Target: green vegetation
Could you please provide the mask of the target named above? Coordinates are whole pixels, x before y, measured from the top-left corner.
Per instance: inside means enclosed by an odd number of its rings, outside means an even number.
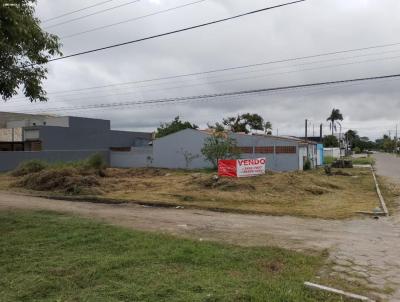
[[[231,159],[238,158],[239,155],[237,149],[236,145],[236,141],[224,133],[219,132],[215,132],[214,134],[206,138],[204,142],[204,145],[201,151],[205,158],[213,165],[214,169],[216,169],[218,165],[218,160],[223,159]]]
[[[329,148],[334,148],[339,147],[339,142],[335,135],[328,135],[323,138],[323,143],[324,147]]]
[[[37,160],[33,160],[22,163],[18,168],[11,172],[12,177],[21,177],[11,185],[15,187],[21,187],[27,189],[39,191],[56,191],[71,195],[82,194],[97,194],[95,187],[101,185],[96,176],[104,176],[104,171],[106,164],[103,158],[100,154],[94,154],[87,159],[82,161],[59,163],[52,163],[52,164]]]
[[[186,129],[198,129],[198,126],[187,121],[183,122],[184,121],[181,121],[179,116],[176,116],[173,121],[165,123],[162,123],[157,129],[155,134],[156,138],[160,138],[180,131]]]
[[[311,170],[311,162],[308,158],[304,163],[303,168],[304,172],[305,171]]]
[[[36,0],[10,0],[6,1],[2,0],[0,4],[0,95],[3,100],[7,100],[18,93],[19,89],[31,101],[47,101],[46,94],[43,88],[42,81],[46,79],[47,71],[46,64],[50,58],[56,55],[61,55],[61,45],[57,36],[44,32],[40,27],[40,20],[35,17],[35,10]]]
[[[343,121],[343,116],[339,109],[336,109],[334,108],[331,113],[329,117],[327,119],[330,123],[331,130],[332,132],[331,136],[334,136],[334,132],[336,129],[336,124],[341,124],[337,121]]]
[[[325,156],[324,159],[324,164],[329,165],[333,163],[337,158],[330,156]]]
[[[312,280],[324,261],[324,257],[317,255],[310,256],[275,248],[247,248],[197,241],[179,239],[169,236],[127,230],[65,215],[39,212],[0,212],[0,228],[2,232],[0,239],[0,292],[2,301],[214,301],[303,301],[337,301],[338,297],[310,291],[303,286],[304,281]]]
[[[352,158],[353,164],[358,165],[374,165],[375,163],[375,159],[371,156],[366,156],[368,157],[364,157]]]
[[[49,166],[46,162],[38,160],[30,160],[22,163],[13,171],[10,173],[14,176],[22,176],[33,173],[39,172],[47,168]]]

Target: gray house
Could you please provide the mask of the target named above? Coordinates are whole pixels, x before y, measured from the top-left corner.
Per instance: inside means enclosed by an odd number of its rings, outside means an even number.
[[[210,136],[211,132],[190,129],[186,129],[155,140],[154,139],[152,148],[135,148],[128,152],[111,152],[111,165],[119,167],[131,167],[150,166],[164,168],[198,169],[211,167],[211,163],[207,161],[201,153],[206,138]],[[236,133],[228,133],[235,140],[239,150],[241,158],[249,158],[266,157],[267,161],[266,169],[274,171],[289,171],[302,170],[304,162],[307,157],[307,152],[314,168],[317,164],[317,144],[313,142],[307,142],[303,140],[295,138],[290,138],[267,135],[252,135]]]
[[[108,163],[111,150],[128,151],[133,147],[138,147],[147,146],[152,139],[152,134],[148,133],[121,131],[111,130],[110,121],[106,120],[85,118],[68,116],[62,116],[32,115],[0,112],[0,171],[6,171],[14,168],[22,161],[32,159],[40,159],[48,161],[70,161],[83,159],[95,153],[99,153],[103,155]]]

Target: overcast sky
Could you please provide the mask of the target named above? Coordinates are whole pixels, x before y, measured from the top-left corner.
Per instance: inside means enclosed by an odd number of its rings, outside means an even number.
[[[0,110],[17,111],[51,110],[50,108],[127,101],[137,101],[254,89],[400,73],[400,45],[299,61],[268,65],[226,72],[121,86],[60,94],[50,94],[54,92],[157,78],[303,56],[334,51],[400,42],[400,0],[308,0],[301,3],[174,35],[50,63],[48,77],[45,86],[50,95],[47,104],[30,104],[20,98],[1,105]],[[375,138],[391,130],[393,135],[396,123],[400,123],[400,80],[383,80],[361,84],[298,90],[278,93],[215,99],[200,102],[106,109],[63,111],[57,114],[74,115],[110,119],[114,129],[152,131],[162,122],[170,120],[179,115],[183,118],[204,127],[227,116],[248,112],[258,113],[273,124],[275,133],[286,135],[304,135],[304,119],[310,119],[311,132],[314,123],[316,134],[319,123],[324,123],[325,135],[330,131],[326,119],[333,108],[339,108],[344,115],[343,130],[356,129],[363,135]],[[77,36],[62,39],[64,55],[178,29],[285,2],[284,0],[205,0],[199,3],[162,14]],[[51,28],[46,30],[62,37],[109,24],[130,19],[196,1],[192,0],[141,0],[117,9]],[[38,0],[37,16],[44,20],[97,3],[102,0]],[[44,23],[45,27],[98,11],[134,1],[130,0],[115,0],[100,6]]]

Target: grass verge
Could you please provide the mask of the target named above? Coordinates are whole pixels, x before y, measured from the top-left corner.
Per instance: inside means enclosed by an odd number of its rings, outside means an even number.
[[[0,239],[0,295],[4,301],[272,301],[337,301],[338,297],[309,291],[303,285],[304,281],[311,280],[321,266],[324,260],[322,255],[307,255],[275,248],[247,248],[204,242],[179,239],[169,236],[127,230],[65,215],[45,212],[0,212],[0,228],[2,232]]]

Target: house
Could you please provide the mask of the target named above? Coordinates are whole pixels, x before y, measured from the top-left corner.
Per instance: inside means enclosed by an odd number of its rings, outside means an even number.
[[[212,133],[205,131],[190,129],[186,129],[152,141],[154,146],[143,148],[134,148],[129,152],[111,152],[111,165],[118,167],[131,167],[150,166],[164,168],[200,169],[211,167],[211,163],[205,159],[201,152],[205,141]],[[249,158],[266,157],[267,160],[266,169],[276,171],[289,171],[302,170],[304,163],[307,158],[307,152],[313,167],[317,166],[317,143],[306,141],[296,138],[290,138],[267,135],[236,133],[228,133],[229,136],[236,141],[241,158]]]
[[[107,120],[67,116],[32,115],[16,113],[0,112],[0,171],[6,171],[14,168],[21,162],[25,160],[38,159],[49,161],[66,161],[81,160],[95,153],[101,153],[108,163],[111,150],[129,150],[133,147],[147,146],[152,139],[152,133],[147,133],[111,130],[110,120]]]

